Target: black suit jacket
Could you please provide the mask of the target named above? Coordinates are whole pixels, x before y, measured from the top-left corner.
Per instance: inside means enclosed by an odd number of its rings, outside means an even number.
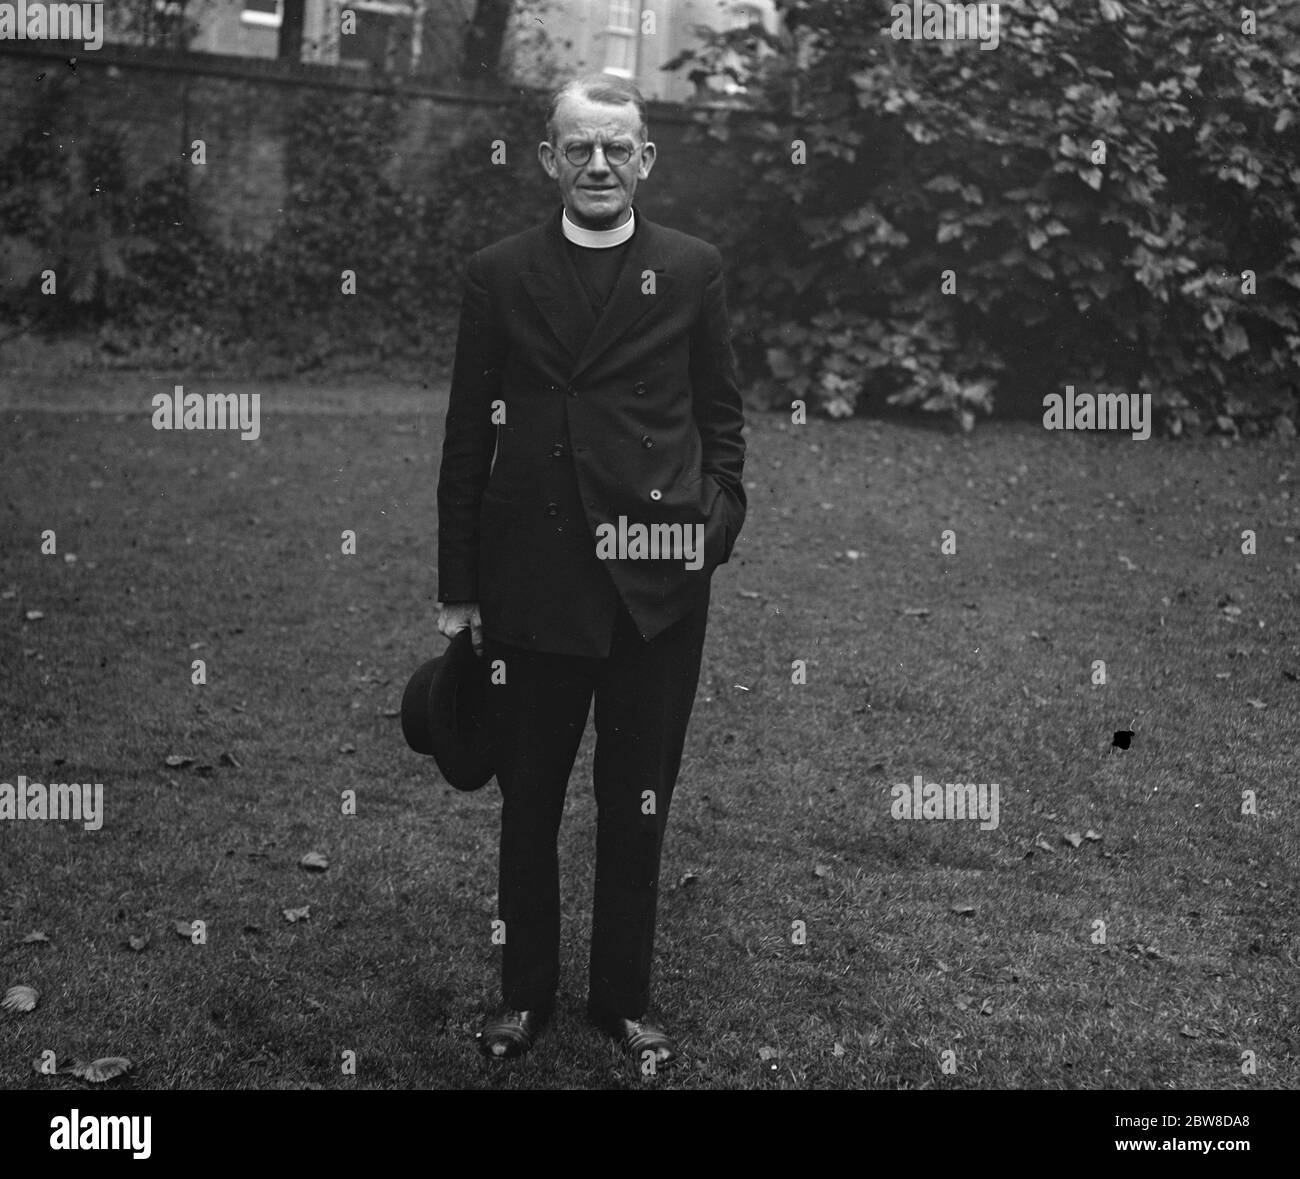
[[[720,254],[702,240],[651,223],[639,215],[618,282],[597,323],[568,254],[557,209],[542,225],[478,251],[470,260],[462,304],[438,489],[440,601],[479,601],[485,631],[498,640],[535,650],[605,657],[620,597],[647,640],[698,605],[714,568],[727,560],[745,518],[743,408],[736,380]],[[624,517],[630,523],[704,525],[704,564],[692,572],[683,559],[601,560],[596,557],[596,527]]]

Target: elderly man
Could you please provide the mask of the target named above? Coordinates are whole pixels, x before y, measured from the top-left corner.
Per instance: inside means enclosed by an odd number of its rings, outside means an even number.
[[[504,928],[501,1007],[482,1026],[479,1045],[490,1058],[511,1058],[528,1051],[551,1012],[558,982],[560,922],[557,838],[567,784],[594,699],[597,844],[588,1008],[592,1020],[640,1062],[669,1063],[678,1049],[649,1009],[660,851],[699,675],[712,571],[727,560],[745,517],[743,413],[735,376],[720,254],[699,239],[651,223],[634,209],[633,196],[656,162],[640,92],[629,82],[597,74],[570,81],[553,95],[539,160],[564,200],[539,226],[473,254],[464,290],[438,490],[440,631],[448,637],[469,626],[474,648],[487,660],[489,745],[502,797],[498,905]]]

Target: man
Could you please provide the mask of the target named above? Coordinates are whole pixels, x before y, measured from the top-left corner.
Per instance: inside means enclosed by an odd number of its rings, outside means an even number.
[[[564,205],[535,228],[482,249],[470,259],[461,313],[438,491],[440,632],[450,637],[466,627],[490,670],[487,707],[491,754],[502,796],[498,904],[505,930],[501,1006],[482,1026],[479,1045],[490,1058],[511,1058],[528,1051],[551,1012],[559,975],[559,881],[556,842],[568,780],[594,698],[597,855],[588,1008],[592,1020],[640,1062],[651,1052],[660,1065],[676,1058],[676,1044],[648,1009],[660,851],[699,674],[712,570],[727,560],[745,517],[743,411],[734,371],[720,254],[710,244],[646,221],[632,205],[638,182],[648,178],[657,153],[647,134],[644,99],[632,83],[597,74],[566,83],[553,96],[538,160],[559,188]]]

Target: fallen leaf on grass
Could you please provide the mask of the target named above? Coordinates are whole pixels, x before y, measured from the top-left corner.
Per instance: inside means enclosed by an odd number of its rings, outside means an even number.
[[[188,940],[192,938],[194,930],[193,926],[193,922],[178,919],[174,923],[174,929],[177,935]]]
[[[963,1011],[969,1010],[973,1001],[973,996],[967,995],[959,995],[955,1001],[958,1008]]]
[[[1268,707],[1266,703],[1261,700],[1248,698],[1246,702],[1252,707],[1258,709],[1264,709]]]
[[[817,864],[814,868],[814,877],[823,878],[828,875],[830,870],[828,866],[823,864]]]
[[[784,1055],[782,1051],[768,1046],[763,1046],[758,1049],[758,1054],[761,1061],[766,1062],[780,1058]]]
[[[1080,847],[1083,841],[1083,837],[1077,833],[1062,833],[1062,840],[1070,845],[1071,847],[1076,849]]]
[[[680,888],[697,883],[698,879],[697,873],[687,872],[680,877],[676,887]]]
[[[1179,1034],[1187,1038],[1198,1038],[1202,1037],[1204,1033],[1199,1030],[1191,1028],[1188,1024],[1184,1024],[1180,1029]]]
[[[991,1016],[994,1012],[994,1006],[991,998],[987,998],[981,1003],[978,1014]]]
[[[341,744],[338,748],[338,752],[344,754],[351,754],[356,752],[356,746],[350,742]]]
[[[149,944],[151,939],[151,935],[147,933],[143,935],[133,935],[128,938],[128,944],[130,949],[138,953],[143,951]]]
[[[305,869],[319,871],[324,871],[328,869],[329,861],[323,853],[316,851],[310,851],[300,859],[299,866]]]
[[[759,592],[755,591],[739,590],[737,592],[738,596],[748,599],[757,599],[761,596]]]
[[[42,943],[48,943],[50,939],[44,932],[35,931],[26,935],[22,940],[23,944]]]
[[[21,984],[10,987],[0,1004],[0,1008],[13,1013],[28,1013],[36,1007],[39,997],[39,993],[35,988]]]
[[[967,916],[973,916],[976,912],[976,907],[973,903],[967,902],[959,902],[952,905],[950,911],[956,915]]]
[[[30,610],[25,613],[26,620],[31,621],[43,620],[44,616],[43,612],[38,610]]]
[[[832,1055],[837,1058],[843,1057],[846,1053],[846,1049],[842,1043],[838,1041],[833,1044]]]
[[[1100,834],[1089,828],[1084,835],[1084,839],[1091,841],[1100,841],[1104,838]]]
[[[71,1069],[71,1074],[92,1083],[103,1083],[109,1081],[130,1071],[134,1064],[126,1057],[98,1058],[90,1063],[76,1062]]]
[[[165,758],[165,765],[170,768],[181,768],[193,764],[196,759],[194,757],[179,755],[170,755]]]
[[[1034,846],[1038,849],[1046,852],[1050,854],[1055,854],[1055,850],[1053,846],[1046,841],[1040,833],[1036,838]]]
[[[310,918],[310,905],[299,908],[287,908],[282,910],[283,915],[288,923],[295,923],[301,920],[306,920]]]
[[[222,752],[219,758],[219,764],[233,768],[242,768],[240,762],[236,759],[234,755],[228,752]]]
[[[901,612],[904,616],[917,617],[923,617],[928,615],[932,612],[928,608],[922,607],[906,607]]]

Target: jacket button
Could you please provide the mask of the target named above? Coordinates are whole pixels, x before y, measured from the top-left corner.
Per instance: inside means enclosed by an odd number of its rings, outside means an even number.
[[[635,383],[633,390],[636,395],[644,395],[646,392],[646,386],[644,382],[639,381]]]
[[[641,440],[641,444],[645,449],[649,449],[653,448],[654,444],[653,440],[648,436],[644,436]]]
[[[558,516],[559,512],[559,509],[557,504],[553,502],[547,504],[546,511],[546,515],[553,517]]]
[[[564,453],[564,446],[558,443],[554,445],[551,453],[552,457],[557,459],[563,457]]]
[[[658,489],[654,489],[650,491],[650,498],[655,501],[662,499],[662,492]]]

